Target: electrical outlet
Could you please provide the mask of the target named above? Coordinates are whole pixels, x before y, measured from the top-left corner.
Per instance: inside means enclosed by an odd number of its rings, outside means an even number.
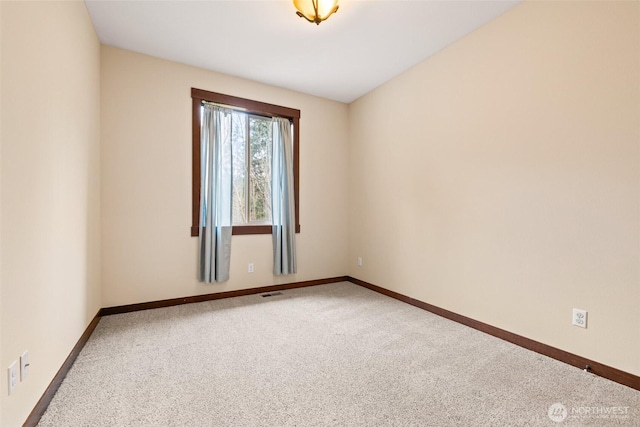
[[[28,351],[26,351],[21,355],[20,360],[20,381],[23,381],[28,377],[29,373],[29,356]]]
[[[249,273],[253,273],[254,271],[254,265],[253,263],[249,263],[248,266],[248,271]]]
[[[18,365],[17,361],[15,361],[9,366],[8,371],[8,393],[10,396],[13,390],[17,385],[18,381]]]
[[[362,267],[363,263],[362,257],[358,257],[357,260],[357,265],[360,267]]]
[[[577,327],[587,328],[587,311],[579,309],[573,309],[572,321],[572,325],[579,326]]]

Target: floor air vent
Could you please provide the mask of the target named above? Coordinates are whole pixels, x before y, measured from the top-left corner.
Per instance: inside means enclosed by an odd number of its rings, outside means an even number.
[[[269,297],[282,295],[282,292],[275,292],[271,293],[263,294],[261,295],[264,299],[264,297]]]

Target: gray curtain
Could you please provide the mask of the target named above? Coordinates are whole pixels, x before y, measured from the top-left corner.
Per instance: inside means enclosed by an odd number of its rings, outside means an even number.
[[[294,199],[292,126],[288,119],[274,118],[273,127],[272,174],[272,233],[274,253],[274,274],[278,275],[285,274],[292,274],[297,272],[295,234],[295,199]]]
[[[208,283],[215,282],[223,282],[229,279],[230,256],[232,231],[232,181],[231,110],[217,106],[205,104],[203,108],[203,113],[201,131],[201,186],[199,240],[199,281]]]

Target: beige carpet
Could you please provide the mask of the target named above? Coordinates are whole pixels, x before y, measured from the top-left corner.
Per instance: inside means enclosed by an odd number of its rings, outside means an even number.
[[[293,290],[267,298],[256,295],[104,317],[100,322],[38,425],[42,426],[317,426],[321,425],[466,426],[640,426],[640,392],[587,373],[350,283],[340,283]],[[561,423],[550,420],[549,406],[558,403],[551,414]]]

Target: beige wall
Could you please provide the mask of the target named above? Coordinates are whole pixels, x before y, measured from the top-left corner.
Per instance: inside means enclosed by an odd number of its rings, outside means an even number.
[[[8,427],[22,424],[101,305],[100,296],[100,207],[99,202],[100,46],[83,2],[0,2],[2,50],[1,95],[2,146],[1,175],[1,285],[1,351],[0,358],[2,414],[0,424]],[[7,396],[7,366],[25,350],[30,352],[30,376],[18,385],[11,396]]]
[[[639,264],[640,24],[639,2],[534,2],[521,5],[350,105],[350,212],[349,275],[542,342],[640,375],[640,281]],[[586,330],[570,325],[573,307],[589,310],[589,324]],[[356,267],[356,256],[364,257],[364,267]]]
[[[240,289],[273,284],[341,276],[347,274],[347,105],[110,47],[102,46],[102,277],[104,306],[110,306]],[[301,110],[300,187],[300,219],[302,231],[298,236],[298,275],[274,277],[272,273],[271,235],[233,236],[230,281],[220,284],[202,284],[197,282],[197,238],[190,236],[191,206],[191,87],[247,98]],[[247,273],[247,264],[255,263],[255,273]]]

